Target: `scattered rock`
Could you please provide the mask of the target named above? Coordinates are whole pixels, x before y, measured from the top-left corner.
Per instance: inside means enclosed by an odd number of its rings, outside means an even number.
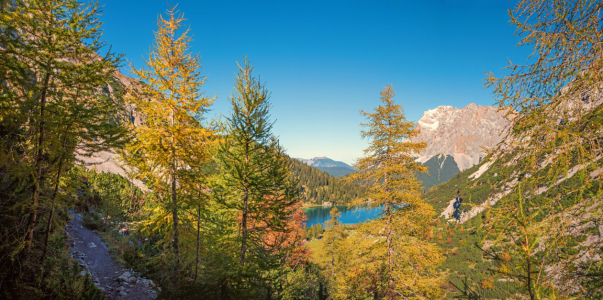
[[[128,280],[131,276],[130,272],[125,272],[120,276],[118,277],[118,281],[127,282]]]
[[[129,278],[125,281],[128,282],[130,284],[136,284],[137,280],[137,278],[133,276]]]
[[[86,276],[87,271],[86,273],[86,271],[81,271],[80,274],[82,276]]]
[[[124,296],[128,295],[127,294],[127,292],[125,291],[121,291],[120,290],[119,295]]]
[[[96,244],[95,244],[92,242],[91,242],[87,244],[87,247],[92,248],[97,247]]]

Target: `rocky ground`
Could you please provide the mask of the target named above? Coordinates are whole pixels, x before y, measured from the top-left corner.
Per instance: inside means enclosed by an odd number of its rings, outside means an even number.
[[[73,214],[73,218],[68,226],[66,227],[69,238],[68,242],[70,246],[71,253],[79,262],[80,266],[84,267],[87,270],[81,272],[84,277],[87,271],[94,282],[103,292],[107,299],[142,300],[155,299],[157,295],[156,288],[153,281],[140,276],[134,272],[125,269],[113,259],[109,253],[108,248],[101,240],[96,231],[90,230],[82,226],[82,218],[81,214]]]

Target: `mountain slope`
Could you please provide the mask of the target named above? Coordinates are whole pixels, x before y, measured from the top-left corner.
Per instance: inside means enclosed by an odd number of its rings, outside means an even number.
[[[348,204],[355,199],[363,196],[366,192],[365,188],[352,183],[344,183],[343,180],[317,168],[309,165],[297,159],[290,159],[292,174],[299,180],[301,195],[305,203],[309,204],[320,205],[327,201],[337,205]]]
[[[422,186],[427,190],[431,187],[447,181],[460,171],[454,159],[451,155],[445,155],[441,154],[434,156],[422,164],[428,168],[428,173],[419,173],[415,176],[422,182]]]
[[[560,151],[553,151],[546,157],[531,157],[524,144],[510,138],[505,141],[505,148],[496,155],[487,156],[480,163],[453,176],[450,180],[434,187],[425,194],[426,201],[433,206],[440,218],[433,223],[438,233],[432,238],[443,247],[447,257],[443,267],[451,271],[451,296],[460,296],[463,291],[479,295],[483,298],[512,298],[522,288],[517,279],[512,282],[510,277],[495,273],[484,276],[497,262],[488,255],[489,251],[497,253],[511,240],[507,237],[497,241],[495,237],[500,229],[504,234],[505,227],[494,229],[492,224],[503,212],[520,208],[524,211],[532,213],[531,231],[544,224],[545,228],[559,228],[567,231],[554,232],[550,231],[540,233],[541,246],[534,250],[534,257],[541,257],[548,253],[555,260],[548,260],[544,266],[542,276],[553,282],[560,291],[572,293],[580,290],[580,283],[576,279],[576,274],[584,271],[578,268],[581,264],[598,265],[603,257],[603,229],[600,214],[603,209],[602,187],[603,161],[601,154],[590,161],[579,161],[577,152],[566,154]],[[569,126],[571,130],[579,131],[603,125],[603,98],[599,98],[581,115],[582,125],[563,119],[558,122],[559,126]],[[565,236],[562,244],[547,244],[549,236],[553,234],[557,237]],[[551,178],[555,179],[544,184],[534,178]],[[460,216],[458,221],[450,217],[456,212]],[[574,268],[571,274],[567,274],[567,266]],[[545,218],[559,220],[548,224]],[[458,195],[463,201],[456,201]],[[492,284],[493,288],[483,288]],[[536,170],[529,173],[525,170]]]
[[[352,169],[345,167],[315,167],[320,170],[328,173],[333,176],[335,176],[341,178],[346,176],[349,174],[354,172],[354,169]]]

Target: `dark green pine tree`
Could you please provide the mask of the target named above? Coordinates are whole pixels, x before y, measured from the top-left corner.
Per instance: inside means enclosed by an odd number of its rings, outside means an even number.
[[[286,224],[290,214],[290,207],[297,199],[296,184],[290,180],[290,170],[287,157],[277,139],[271,132],[273,123],[270,119],[269,111],[271,106],[269,102],[270,95],[262,83],[251,75],[253,68],[245,58],[244,65],[240,66],[231,98],[232,111],[224,127],[224,138],[221,142],[218,156],[221,169],[221,184],[226,195],[221,203],[236,212],[236,218],[239,230],[238,242],[240,246],[238,258],[240,266],[252,273],[262,270],[249,270],[254,265],[259,265],[258,260],[263,260],[276,252],[266,253],[268,235],[286,231]]]

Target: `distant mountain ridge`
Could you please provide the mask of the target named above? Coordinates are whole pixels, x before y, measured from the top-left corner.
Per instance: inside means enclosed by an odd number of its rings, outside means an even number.
[[[303,162],[310,166],[317,167],[342,167],[350,169],[354,169],[354,167],[340,161],[336,161],[327,157],[315,157],[311,159],[295,158],[298,160]]]
[[[336,161],[327,157],[315,157],[311,159],[294,158],[308,165],[316,168],[320,170],[328,173],[333,176],[340,177],[340,178],[354,172],[354,167],[340,161]]]

